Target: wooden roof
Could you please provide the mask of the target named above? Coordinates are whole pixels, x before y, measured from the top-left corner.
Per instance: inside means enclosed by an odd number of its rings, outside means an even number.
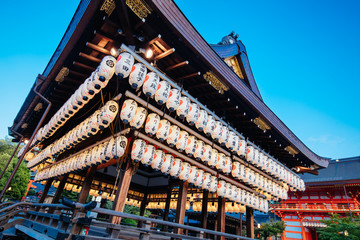
[[[112,48],[118,48],[121,43],[135,46],[136,49],[150,47],[159,55],[164,56],[156,61],[156,66],[191,94],[249,139],[289,167],[300,166],[327,167],[328,160],[317,155],[301,142],[281,120],[269,109],[262,99],[252,75],[250,66],[245,51],[240,52],[242,67],[246,73],[247,79],[243,80],[222,60],[224,52],[211,47],[198,33],[176,5],[171,1],[150,0],[146,2],[152,11],[143,22],[123,1],[101,0],[81,1],[81,2],[64,36],[43,73],[37,79],[43,80],[39,91],[54,104],[44,123],[45,124],[95,68],[100,60],[109,53]],[[38,111],[34,111],[35,106],[42,101],[31,90],[19,112],[10,131],[16,137],[18,132],[26,137],[30,137],[45,108]],[[204,80],[203,74],[211,72],[230,89],[222,94]],[[66,124],[62,129],[70,129],[85,118],[81,117],[102,99],[98,96],[91,100],[94,104],[84,107],[73,120]],[[116,81],[110,81],[109,85],[104,89],[105,97],[110,97],[116,86]],[[68,75],[63,77],[58,83],[55,79],[63,68],[68,68]],[[175,69],[171,68],[186,61],[190,63]],[[116,8],[111,13],[111,8],[104,8],[107,5],[115,4]],[[262,123],[269,127],[266,131],[258,127]],[[59,131],[49,141],[60,136],[63,131]],[[22,129],[24,123],[28,126]],[[289,147],[295,151],[289,152]],[[176,52],[171,52],[173,47]]]

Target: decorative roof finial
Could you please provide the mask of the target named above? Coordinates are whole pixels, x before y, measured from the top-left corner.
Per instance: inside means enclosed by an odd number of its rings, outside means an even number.
[[[217,43],[223,45],[227,45],[234,44],[237,40],[237,39],[239,36],[239,34],[236,34],[235,36],[235,31],[232,31],[230,34],[222,38],[221,42]]]

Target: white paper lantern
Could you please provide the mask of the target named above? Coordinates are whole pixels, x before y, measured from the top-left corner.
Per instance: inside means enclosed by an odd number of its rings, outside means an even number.
[[[128,77],[131,71],[135,61],[133,56],[129,53],[127,52],[123,52],[118,56],[117,61],[115,68],[115,72],[116,76],[120,79]]]
[[[240,163],[236,161],[235,160],[232,164],[232,169],[231,173],[233,177],[237,179],[241,179],[240,167]]]
[[[204,156],[205,144],[203,141],[199,140],[197,140],[195,153],[194,154],[195,159],[198,160],[202,160],[200,159]]]
[[[197,141],[196,137],[191,135],[191,136],[188,137],[188,141],[186,146],[185,151],[188,156],[193,156],[195,154]]]
[[[254,159],[253,164],[256,166],[260,165],[259,164],[260,159],[260,155],[258,154],[260,154],[259,150],[255,148],[254,151]]]
[[[232,194],[233,196],[232,191],[232,184],[228,183],[226,183],[225,186],[225,197],[230,200],[231,200]]]
[[[139,162],[143,157],[145,150],[146,144],[144,140],[140,139],[136,139],[133,143],[131,154],[131,159],[135,162]]]
[[[250,145],[248,147],[247,145],[246,154],[246,160],[251,163],[255,162],[254,161],[254,156],[255,158],[254,152],[255,154],[254,149],[254,147]]]
[[[190,106],[188,115],[186,117],[187,122],[191,125],[194,125],[197,120],[198,120],[200,108],[199,108],[198,104],[194,103],[191,103]]]
[[[89,121],[88,126],[88,136],[91,136],[96,134],[100,129],[99,125],[98,124],[98,118],[101,112],[99,111],[101,110],[96,110],[92,115]]]
[[[182,163],[181,171],[179,177],[181,180],[186,181],[188,180],[190,172],[191,165],[189,163],[185,162]]]
[[[195,184],[195,183],[197,180],[198,172],[198,168],[195,166],[191,166],[188,180],[189,183]]]
[[[201,109],[199,112],[199,115],[197,121],[195,123],[196,128],[201,131],[203,131],[206,126],[208,117],[208,113],[204,110]]]
[[[180,131],[179,136],[179,138],[176,144],[176,148],[181,152],[184,151],[187,146],[189,135],[186,131]]]
[[[160,105],[165,104],[169,96],[171,87],[169,83],[166,81],[160,81],[158,85],[157,90],[155,94],[155,101]]]
[[[170,154],[166,154],[161,168],[161,172],[167,175],[168,174],[170,174],[172,167],[172,166],[174,162],[174,157]]]
[[[238,152],[237,150],[237,155],[243,158],[247,157],[246,156],[247,143],[246,142],[244,139],[241,139],[240,142],[240,146]]]
[[[128,142],[127,138],[124,136],[119,136],[115,138],[113,148],[112,146],[112,151],[113,157],[114,159],[118,159],[118,158],[122,157],[125,152],[126,147]]]
[[[178,178],[181,172],[182,167],[182,163],[183,163],[181,159],[177,158],[175,158],[171,169],[170,174],[173,177]]]
[[[232,131],[230,131],[228,137],[226,144],[226,146],[229,150],[233,151],[236,147],[236,144],[240,143],[236,140],[240,138],[236,135],[236,133]]]
[[[169,110],[171,112],[176,111],[180,103],[181,92],[177,89],[174,88],[170,90],[169,96],[166,102],[166,106]]]
[[[217,195],[220,197],[225,197],[226,193],[226,182],[223,180],[219,180],[217,186]]]
[[[211,174],[209,173],[204,173],[203,180],[203,184],[202,187],[201,185],[202,189],[210,190],[211,184]]]
[[[215,127],[213,133],[211,135],[212,138],[217,141],[220,139],[222,132],[223,125],[222,124],[220,121],[215,121]]]
[[[134,116],[130,122],[130,126],[134,129],[138,129],[142,127],[146,119],[147,114],[147,110],[145,108],[141,107],[137,107]]]
[[[225,161],[225,166],[223,170],[223,171],[225,174],[229,174],[231,173],[232,161],[230,157],[226,156]]]
[[[228,140],[229,136],[229,131],[228,127],[224,126],[222,128],[222,132],[220,137],[219,139],[219,143],[223,146],[225,146]]]
[[[191,103],[189,98],[185,96],[182,96],[180,99],[180,103],[176,111],[176,113],[181,119],[185,118],[188,114],[189,113],[190,105]]]
[[[217,165],[218,159],[218,151],[214,148],[212,148],[211,158],[208,163],[209,166],[213,167]]]
[[[225,169],[226,161],[226,155],[222,153],[219,153],[218,156],[216,167],[219,170],[223,171],[224,167]]]
[[[157,74],[153,72],[149,72],[146,76],[143,85],[143,93],[148,97],[154,98],[156,91],[157,90],[160,79],[158,75]]]
[[[147,144],[145,148],[143,156],[141,160],[141,163],[145,165],[146,166],[150,165],[152,162],[153,161],[156,149],[155,148],[153,145]]]
[[[165,153],[161,150],[156,150],[154,156],[154,158],[151,164],[151,167],[156,170],[160,170],[164,161],[165,155]]]
[[[204,147],[204,153],[201,158],[201,159],[204,163],[208,163],[211,159],[212,153],[212,147],[210,145],[206,144]]]
[[[211,176],[210,192],[213,193],[215,193],[217,190],[218,180],[216,176]]]
[[[204,171],[202,169],[198,169],[197,175],[197,179],[195,183],[194,184],[196,187],[201,188],[202,188],[204,181]]]
[[[134,89],[141,87],[145,79],[146,73],[147,75],[147,70],[146,66],[142,63],[135,63],[132,67],[129,77],[129,82],[130,86]]]
[[[99,117],[101,121],[101,124],[105,125],[105,127],[109,126],[110,123],[113,122],[118,112],[119,106],[118,108],[118,104],[115,101],[111,100],[107,102],[101,110],[101,113]]]
[[[207,123],[204,129],[204,133],[208,136],[211,136],[215,129],[215,118],[213,116],[209,115],[208,114]]]
[[[136,110],[138,106],[136,102],[137,101],[135,101],[131,99],[126,99],[128,100],[125,100],[122,106],[121,113],[120,112],[120,117],[124,124],[126,124],[128,123],[134,118]]]
[[[171,126],[169,121],[165,119],[161,119],[163,120],[160,120],[158,129],[156,133],[156,137],[161,141],[162,141],[166,140],[169,134],[170,126]]]
[[[151,136],[155,135],[159,127],[160,120],[160,116],[154,113],[152,113],[147,116],[145,127],[145,132],[150,136]]]
[[[100,76],[98,72],[97,73],[97,69],[96,71],[92,73],[91,78],[91,79],[93,83],[95,88],[99,88],[101,89],[105,87],[106,87],[106,86],[108,82],[109,81],[106,81],[104,77]],[[86,100],[89,101],[89,99]]]
[[[104,149],[101,154],[100,157],[102,160],[103,161],[107,161],[111,159],[112,157],[113,159],[112,148],[114,144],[115,138],[111,138],[110,140],[104,143]]]
[[[179,138],[180,134],[180,129],[179,127],[175,125],[171,125],[170,127],[169,134],[166,140],[170,147],[171,147],[175,146]]]

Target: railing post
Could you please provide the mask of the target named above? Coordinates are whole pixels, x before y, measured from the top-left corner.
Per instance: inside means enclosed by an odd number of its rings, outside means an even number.
[[[147,232],[145,233],[141,233],[139,237],[140,240],[150,240],[150,230],[151,222],[149,221],[145,221],[143,224],[143,228],[147,230]]]
[[[217,231],[220,232],[224,233],[225,231],[225,207],[226,199],[222,197],[218,197],[218,205],[217,222]],[[225,240],[225,237],[219,236],[216,238],[219,240]]]
[[[39,200],[39,203],[43,203],[45,200],[49,190],[52,184],[53,180],[53,178],[49,179],[48,179],[46,183],[42,194]]]

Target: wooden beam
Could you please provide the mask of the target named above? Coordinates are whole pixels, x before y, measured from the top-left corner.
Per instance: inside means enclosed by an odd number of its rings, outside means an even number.
[[[152,45],[153,44],[157,41],[161,39],[161,35],[159,34],[158,36],[148,42],[148,45]]]
[[[179,78],[174,81],[178,81],[191,78],[198,76],[202,75],[201,74],[201,72],[195,72],[197,73],[193,73]]]
[[[172,48],[156,56],[155,57],[154,59],[157,60],[159,60],[166,57],[175,52],[175,48]]]
[[[47,195],[53,181],[53,178],[49,178],[51,179],[48,179],[46,183],[42,194],[40,200],[39,198],[39,203],[43,203]]]
[[[73,65],[80,67],[89,71],[92,72],[96,70],[96,68],[92,67],[82,63],[75,61],[73,61]]]
[[[133,36],[133,32],[131,28],[132,24],[130,22],[127,9],[128,9],[125,2],[127,1],[119,0],[115,0],[116,10],[117,15],[120,23],[121,23],[123,31],[124,31],[125,37],[129,45],[134,45],[135,43]]]
[[[90,55],[80,52],[79,55],[79,56],[83,58],[94,62],[99,63],[101,62],[101,59],[99,59]]]
[[[189,61],[185,61],[181,62],[177,64],[171,66],[165,69],[165,71],[168,71],[176,69],[181,67],[186,66],[189,64]]]
[[[89,168],[86,175],[84,182],[82,186],[82,188],[78,197],[78,202],[83,204],[85,203],[91,189],[91,185],[95,175],[96,171],[96,166],[92,166],[94,167]]]
[[[182,182],[184,181],[180,182],[179,192],[177,204],[176,214],[175,219],[175,223],[184,224],[185,214],[186,209],[187,195],[189,184],[188,182]],[[179,234],[183,234],[183,229],[177,229],[176,228],[175,233]]]
[[[252,238],[254,238],[254,209],[249,207],[246,207],[246,229],[247,237]]]
[[[92,43],[88,42],[87,41],[86,46],[94,50],[105,54],[110,55],[110,51],[104,48],[98,46]]]
[[[226,199],[221,197],[218,197],[218,204],[217,221],[217,231],[225,233],[225,207]],[[225,240],[225,237],[218,236],[217,239],[218,240]]]
[[[69,70],[69,75],[67,76],[72,75],[73,75],[84,80],[81,81],[83,81],[90,76],[82,73],[80,73],[78,72],[73,70]],[[65,77],[64,80],[70,79],[69,78],[69,77]],[[74,79],[73,81],[75,81]]]

